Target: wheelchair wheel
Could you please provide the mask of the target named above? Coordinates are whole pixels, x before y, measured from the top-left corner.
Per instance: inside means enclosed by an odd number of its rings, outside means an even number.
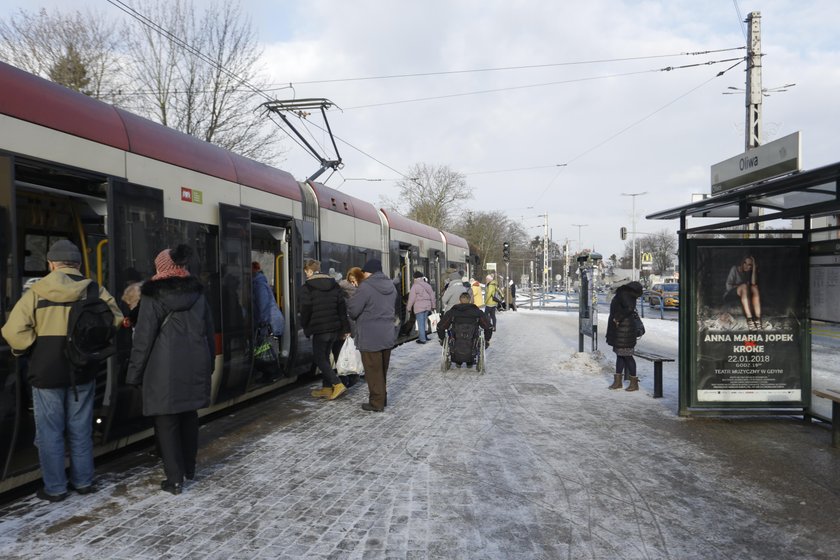
[[[445,372],[450,369],[451,363],[451,356],[449,350],[449,340],[447,335],[444,339],[442,348],[441,371]]]
[[[476,370],[483,375],[486,371],[485,354],[485,340],[482,334],[479,338],[479,343],[478,358],[476,364]]]

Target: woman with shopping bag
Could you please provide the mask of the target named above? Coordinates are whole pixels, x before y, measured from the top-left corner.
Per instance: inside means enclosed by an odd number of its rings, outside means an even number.
[[[414,271],[414,281],[410,291],[407,303],[407,309],[413,311],[416,317],[418,333],[417,344],[424,344],[428,341],[426,327],[426,320],[434,305],[435,296],[432,287],[425,279],[422,271]]]

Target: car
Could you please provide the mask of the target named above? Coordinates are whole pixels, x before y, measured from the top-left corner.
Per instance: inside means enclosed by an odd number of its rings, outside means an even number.
[[[674,309],[679,308],[679,283],[655,283],[648,292],[648,302],[650,307],[659,307],[661,303],[664,308],[670,308]]]

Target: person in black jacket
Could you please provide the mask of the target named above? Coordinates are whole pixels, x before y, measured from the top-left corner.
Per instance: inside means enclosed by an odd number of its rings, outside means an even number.
[[[613,349],[616,354],[616,371],[613,384],[608,389],[619,389],[623,387],[623,372],[627,372],[630,377],[630,384],[625,391],[637,391],[639,387],[634,354],[637,339],[636,330],[632,316],[635,312],[636,300],[643,294],[643,286],[638,282],[634,281],[617,288],[614,296],[611,302],[606,335],[606,341]]]
[[[186,267],[193,250],[188,246],[180,245],[174,249],[161,251],[155,259],[156,274],[142,285],[142,302],[135,330],[126,382],[130,385],[142,385],[144,416],[153,416],[166,476],[161,483],[162,490],[175,494],[181,494],[184,477],[192,481],[195,475],[199,425],[197,410],[210,404],[211,377],[215,360],[215,337],[211,310],[201,283],[190,275]]]
[[[319,398],[335,399],[346,391],[346,386],[342,383],[330,364],[330,355],[333,344],[338,338],[346,338],[350,332],[350,328],[345,300],[341,289],[333,277],[320,272],[320,261],[307,259],[304,264],[304,273],[307,278],[301,290],[300,299],[300,322],[306,336],[312,338],[313,363],[322,373],[322,389],[312,391],[312,396]]]
[[[484,330],[485,342],[485,346],[489,346],[489,342],[493,333],[492,323],[486,314],[474,304],[470,302],[470,294],[462,293],[459,298],[459,303],[455,305],[448,311],[443,316],[439,322],[436,330],[441,344],[443,344],[447,331],[453,323],[466,323],[473,324],[478,323],[480,327]],[[468,368],[473,365],[472,361],[467,361],[466,364]],[[457,367],[461,367],[461,362],[455,361]]]

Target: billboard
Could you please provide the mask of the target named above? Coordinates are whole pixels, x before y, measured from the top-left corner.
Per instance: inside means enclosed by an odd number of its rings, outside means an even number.
[[[689,316],[692,328],[689,406],[801,407],[810,389],[810,377],[806,364],[806,304],[807,248],[800,240],[698,240],[689,242],[689,253],[696,266],[690,296],[692,303]]]

